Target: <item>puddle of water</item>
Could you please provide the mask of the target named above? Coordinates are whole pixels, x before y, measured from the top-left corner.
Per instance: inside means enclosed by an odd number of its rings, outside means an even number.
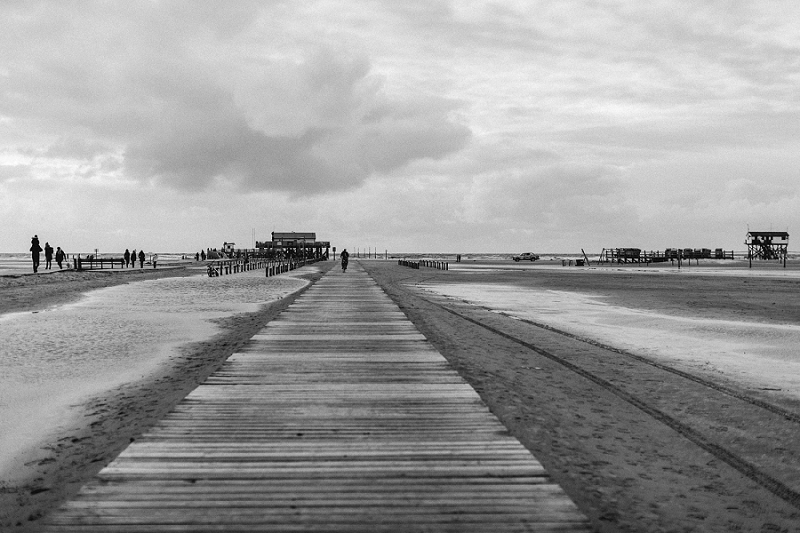
[[[486,307],[495,311],[542,323],[665,362],[677,362],[690,366],[721,373],[747,386],[758,388],[780,389],[783,394],[800,398],[800,353],[796,350],[800,343],[800,326],[673,316],[612,305],[604,302],[602,297],[578,292],[531,289],[508,285],[472,284],[433,284],[421,286],[426,290]]]
[[[262,304],[279,299],[303,287],[307,282],[292,275],[267,278],[258,270],[215,278],[203,276],[149,280],[95,290],[76,303],[37,313],[11,313],[0,316],[0,364],[3,370],[0,376],[0,479],[5,479],[21,466],[22,459],[50,434],[80,425],[81,404],[91,397],[146,376],[168,360],[179,346],[208,339],[219,331],[211,320],[258,310]]]

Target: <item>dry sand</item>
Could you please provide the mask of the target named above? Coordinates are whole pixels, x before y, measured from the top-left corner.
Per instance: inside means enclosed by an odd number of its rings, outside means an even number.
[[[688,365],[690,372],[706,382],[777,406],[795,416],[793,421],[633,359],[535,326],[504,313],[493,287],[513,296],[555,291],[576,297],[563,300],[566,306],[592,298],[637,313],[793,327],[800,325],[800,271],[769,268],[750,273],[745,265],[660,269],[650,267],[554,268],[546,264],[520,266],[503,263],[450,264],[455,270],[409,269],[387,262],[364,262],[365,266],[438,349],[476,389],[509,430],[529,448],[592,521],[598,531],[800,531],[800,401],[786,390],[761,390],[718,364],[714,369]],[[470,301],[438,295],[460,285]],[[770,479],[781,482],[789,493],[768,489]],[[710,351],[720,339],[701,340]],[[547,313],[536,316],[536,322],[548,322]],[[528,308],[537,310],[537,301],[531,300]],[[583,337],[593,324],[585,324]]]
[[[85,403],[83,421],[53,434],[47,442],[31,452],[32,458],[25,467],[25,478],[0,480],[0,531],[36,531],[39,518],[75,492],[140,434],[162,417],[179,401],[221,365],[223,361],[296,297],[299,292],[263,306],[258,312],[242,313],[213,321],[219,332],[209,339],[185,345],[145,379],[123,384]],[[38,311],[76,302],[89,290],[149,279],[197,274],[196,270],[181,268],[177,269],[105,272],[82,272],[66,271],[43,275],[29,275],[14,277],[0,277],[0,314],[11,312]],[[320,276],[319,268],[310,268],[308,274],[293,274],[312,279]]]

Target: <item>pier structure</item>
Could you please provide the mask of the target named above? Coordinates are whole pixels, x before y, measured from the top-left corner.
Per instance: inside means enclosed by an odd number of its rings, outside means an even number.
[[[131,444],[73,499],[44,519],[47,532],[123,531],[398,532],[589,532],[589,522],[540,464],[488,409],[481,399],[355,260],[346,273],[332,268],[151,429]]]
[[[315,232],[272,232],[272,241],[256,242],[257,253],[268,257],[277,258],[293,257],[303,259],[328,260],[330,252],[330,242],[326,241],[317,241]]]
[[[627,263],[644,263],[663,262],[668,260],[664,252],[650,251],[644,251],[638,248],[605,248],[601,251],[599,263],[606,263],[604,262],[624,264]]]
[[[748,257],[751,268],[753,259],[762,260],[775,260],[782,261],[785,268],[786,264],[786,259],[788,251],[788,242],[789,236],[788,232],[762,231],[748,231],[745,243],[748,248]]]
[[[697,249],[689,248],[668,248],[663,251],[648,251],[637,248],[605,248],[600,252],[599,263],[616,263],[620,264],[631,263],[637,264],[642,263],[647,264],[678,260],[718,259],[734,259],[734,252],[720,248],[712,250],[708,248]]]

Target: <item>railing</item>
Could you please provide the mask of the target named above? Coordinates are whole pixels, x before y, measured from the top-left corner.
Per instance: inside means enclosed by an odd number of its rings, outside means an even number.
[[[227,275],[259,269],[266,267],[270,261],[263,259],[223,259],[221,260],[213,260],[208,263],[207,268],[207,273],[209,277]]]
[[[84,270],[102,269],[107,267],[113,269],[115,263],[119,263],[119,268],[125,268],[125,260],[122,258],[82,258],[79,256],[74,256],[73,261],[74,269],[79,271]]]
[[[264,268],[267,277],[276,275],[290,271],[305,265],[315,263],[317,259],[297,260],[291,259],[280,261],[261,259],[233,259],[229,260],[214,260],[208,264],[207,271],[209,277],[228,275]]]

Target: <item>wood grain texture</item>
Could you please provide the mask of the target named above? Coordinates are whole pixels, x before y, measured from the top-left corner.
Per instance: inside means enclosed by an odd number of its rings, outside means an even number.
[[[466,384],[356,262],[345,275],[334,269],[308,290],[148,432],[129,446],[72,500],[46,518],[45,531],[239,531],[422,532],[589,531],[588,522],[537,461],[488,410],[475,391]]]

